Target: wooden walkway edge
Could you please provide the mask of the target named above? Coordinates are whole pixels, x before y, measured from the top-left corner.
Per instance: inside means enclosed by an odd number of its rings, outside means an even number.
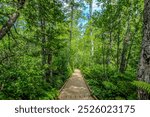
[[[86,81],[81,73],[81,71],[77,69],[76,69],[72,75],[65,83],[61,89],[60,88],[58,99],[61,100],[96,100],[98,99],[94,96],[93,96],[91,91],[87,83],[86,82]]]

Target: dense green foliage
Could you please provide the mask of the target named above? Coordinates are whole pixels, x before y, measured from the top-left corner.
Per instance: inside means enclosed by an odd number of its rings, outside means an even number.
[[[100,11],[95,11],[92,16],[86,25],[86,29],[84,33],[83,37],[80,41],[80,45],[78,51],[78,57],[82,59],[78,61],[77,66],[82,70],[84,75],[92,89],[94,95],[99,99],[137,99],[137,90],[136,86],[140,85],[132,85],[137,83],[135,82],[137,75],[137,71],[140,54],[142,37],[142,14],[144,1],[134,0],[130,0],[128,1],[124,0],[114,1],[110,0],[106,1],[99,0],[98,4],[100,5],[101,9]],[[92,46],[94,47],[93,56],[92,53]],[[92,45],[92,41],[94,39],[94,44]]]
[[[65,21],[65,17],[63,11],[62,3],[58,1],[54,1],[32,0],[27,2],[24,7],[20,12],[20,17],[10,31],[4,38],[0,43],[0,99],[53,99],[57,97],[58,91],[61,87],[66,79],[71,74],[71,70],[67,63],[67,53],[66,55],[67,48],[66,46],[67,44],[65,36],[67,35],[66,32],[68,25]],[[0,17],[1,21],[0,24],[0,28],[7,20],[7,14],[12,14],[17,8],[17,1],[13,3],[12,1],[7,0],[0,3],[1,7],[4,7],[0,11]],[[45,21],[45,26],[43,26],[43,29],[41,28],[43,24],[41,24],[42,19],[44,23]],[[43,48],[46,51],[44,56],[42,52]],[[49,54],[52,54],[52,59],[49,58]],[[42,42],[42,38],[45,38],[45,42]],[[42,62],[45,56],[44,65]],[[50,76],[48,72],[52,72]]]
[[[150,93],[150,86],[148,83],[136,81],[138,65],[141,51],[143,14],[144,0],[66,0],[25,0],[25,5],[20,7],[20,3],[16,0],[1,0],[0,5],[0,29],[5,25],[13,13],[18,13],[19,16],[11,28],[2,39],[0,37],[0,99],[56,99],[59,93],[59,90],[75,68],[80,68],[84,76],[92,90],[93,94],[99,99],[137,99],[137,88],[140,88]]]
[[[132,71],[126,71],[124,74],[116,72],[116,71],[113,67],[108,70],[110,71],[107,71],[107,79],[105,75],[105,74],[101,65],[94,65],[93,67],[85,68],[84,67],[83,74],[84,72],[84,77],[88,79],[87,80],[89,84],[90,85],[94,95],[99,99],[137,99],[137,95],[136,88],[132,83],[135,79],[136,81],[136,73]]]

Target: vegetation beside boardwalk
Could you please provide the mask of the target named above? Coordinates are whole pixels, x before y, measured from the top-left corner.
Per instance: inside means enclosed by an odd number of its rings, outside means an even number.
[[[149,18],[150,7],[150,2],[145,0],[75,0],[17,0],[1,0],[0,5],[0,99],[55,99],[58,95],[59,90],[72,73],[75,68],[80,69],[91,88],[94,95],[99,99],[150,99],[150,56],[149,27],[150,23]]]

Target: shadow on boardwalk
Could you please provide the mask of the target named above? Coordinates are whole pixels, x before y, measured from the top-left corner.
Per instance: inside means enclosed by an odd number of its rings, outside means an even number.
[[[81,70],[76,69],[72,75],[67,81],[60,91],[60,95],[59,95],[58,99],[63,100],[94,100],[96,99],[93,95],[92,97],[90,90],[83,77],[80,71]]]

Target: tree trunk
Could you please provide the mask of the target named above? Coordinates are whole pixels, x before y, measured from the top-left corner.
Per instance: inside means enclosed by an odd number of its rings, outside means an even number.
[[[132,14],[129,13],[128,19],[127,18],[128,25],[125,37],[123,41],[123,47],[122,51],[121,56],[120,69],[118,70],[122,73],[124,73],[126,68],[127,59],[127,55],[129,43],[131,37],[130,32],[130,27],[131,29],[130,24],[130,15]],[[129,11],[130,12],[130,8],[132,7],[129,7]]]
[[[135,36],[138,30],[138,27],[139,23],[136,23],[135,27],[135,31],[134,32],[131,36],[130,39],[131,37],[130,41],[130,45],[127,58],[126,62],[125,71],[128,67],[128,65],[132,51],[132,48],[134,41]]]
[[[129,36],[125,37],[123,44],[123,48],[122,52],[121,57],[120,70],[118,70],[122,73],[126,72],[125,71],[126,63],[126,57],[128,48],[128,44]]]
[[[121,27],[120,29],[121,25],[121,19],[120,21],[121,17],[120,13],[121,15],[121,13],[119,11],[119,20],[118,25],[117,38],[117,60],[116,62],[117,68],[118,73],[119,71],[120,58],[119,60],[120,57],[120,39]]]
[[[42,37],[42,41],[41,39],[42,43],[41,46],[42,50],[42,54],[41,52],[42,58],[42,65],[43,67],[46,63],[46,48],[45,47],[46,43],[45,30],[45,22],[42,18],[41,23],[41,27]]]
[[[106,54],[105,49],[106,51],[105,44],[105,39],[103,33],[102,36],[102,56],[103,58],[102,59],[103,63],[102,61],[103,65],[103,73],[105,78],[107,78],[106,67],[106,57],[105,52]]]
[[[69,47],[70,45],[69,49],[71,50],[71,45],[73,34],[72,35],[73,31],[73,21],[74,15],[73,17],[74,13],[74,7],[72,2],[71,11],[71,20],[70,33],[70,43]]]
[[[9,32],[11,28],[14,24],[18,18],[20,14],[18,13],[20,12],[16,12],[12,14],[6,23],[7,24],[4,24],[2,28],[0,30],[0,39],[1,41],[3,37]],[[23,8],[24,4],[25,4],[25,0],[19,0],[18,5],[18,10]]]
[[[109,46],[107,52],[107,56],[106,54],[107,58],[107,62],[106,60],[107,68],[108,70],[109,66],[111,59],[112,43],[113,43],[112,36],[112,31],[113,31],[112,27],[113,29],[112,24],[113,26],[112,22],[113,24],[112,17],[112,13],[111,15],[112,11],[112,8],[110,7],[110,13],[109,26],[108,25],[109,29],[107,30],[109,30],[108,34],[109,32]],[[110,0],[108,4],[109,4],[109,6],[113,5],[112,4],[112,1]]]
[[[51,65],[52,67],[52,59],[53,55],[51,51],[50,50],[48,54],[47,61],[48,67],[46,71],[46,77],[47,81],[51,83],[53,86],[54,82],[53,80],[55,80],[53,78],[53,73]]]
[[[107,68],[108,68],[109,63],[110,65],[110,61],[111,55],[110,57],[112,50],[112,42],[113,44],[112,39],[112,31],[110,29],[109,36],[109,46],[107,52],[107,62],[106,60]]]
[[[150,83],[150,0],[145,0],[144,13],[143,29],[143,33],[142,48],[140,59],[138,74],[138,76],[137,77],[139,81],[144,81],[148,83]],[[145,100],[149,99],[149,97],[148,93],[144,91],[139,89],[138,92],[138,98],[141,100]]]
[[[92,27],[90,25],[90,31],[91,45],[91,57],[95,56],[94,55],[94,41],[92,37]],[[90,15],[89,20],[90,20],[92,16],[92,12],[93,8],[92,9],[93,1],[94,0],[90,0],[89,3],[89,11]],[[92,24],[91,23],[91,25],[92,25]]]
[[[70,8],[71,6],[71,15],[70,19],[71,17],[70,21],[71,19],[70,30],[70,34],[69,47],[68,61],[68,64],[71,64],[71,48],[72,44],[73,32],[73,27],[74,13],[74,0],[72,0],[70,6],[71,4]]]
[[[119,59],[120,53],[119,55],[120,51],[120,29],[118,29],[118,33],[117,42],[117,71],[119,71],[119,63],[120,63]],[[120,23],[119,22],[119,24],[120,24]]]

